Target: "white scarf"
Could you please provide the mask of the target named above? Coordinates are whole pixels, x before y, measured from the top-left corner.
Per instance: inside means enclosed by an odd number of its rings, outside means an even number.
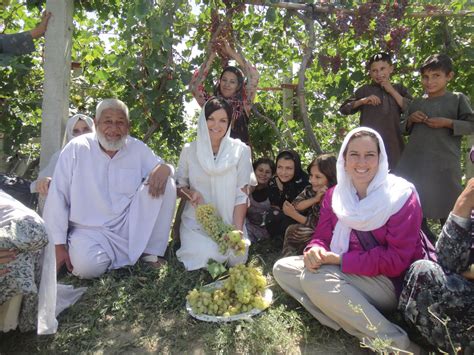
[[[81,114],[77,114],[69,118],[66,124],[66,143],[67,143],[74,138],[73,131],[76,124],[79,120],[82,120],[88,125],[92,132],[94,132],[94,122],[92,118],[88,116]]]
[[[220,144],[218,153],[214,158],[207,124],[205,116],[205,104],[199,116],[196,142],[197,150],[197,156],[199,163],[205,172],[210,176],[212,189],[211,196],[211,201],[204,201],[207,203],[213,203],[221,215],[225,222],[231,224],[233,221],[233,215],[237,182],[237,176],[236,167],[238,164],[246,145],[239,140],[230,138],[230,125]],[[250,185],[251,176],[249,176],[249,183]]]
[[[374,130],[366,127],[360,127],[350,131],[345,138],[339,153],[337,164],[337,177],[338,183],[335,188],[332,198],[332,208],[338,219],[330,245],[330,250],[340,255],[348,250],[351,230],[370,231],[377,229],[385,225],[389,218],[401,209],[414,191],[416,193],[415,186],[404,179],[388,173],[388,161],[382,137]],[[368,187],[365,199],[359,200],[356,190],[352,183],[350,176],[346,173],[345,166],[344,153],[351,136],[360,131],[368,131],[374,133],[377,138],[380,149],[378,170]]]

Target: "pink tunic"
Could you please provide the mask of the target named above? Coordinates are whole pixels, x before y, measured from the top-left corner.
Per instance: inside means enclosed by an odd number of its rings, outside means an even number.
[[[392,278],[403,275],[411,263],[423,257],[422,246],[419,233],[422,217],[422,211],[415,193],[412,194],[400,210],[389,218],[386,224],[371,232],[380,245],[368,251],[363,250],[354,231],[351,232],[349,247],[348,251],[342,255],[341,270],[346,273],[368,276],[383,275]],[[311,246],[320,246],[329,251],[334,228],[338,220],[332,208],[332,198],[334,187],[326,193],[321,208],[319,221],[311,240],[306,248],[307,251]]]

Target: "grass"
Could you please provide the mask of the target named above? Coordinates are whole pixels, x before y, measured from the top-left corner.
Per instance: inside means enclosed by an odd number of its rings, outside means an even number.
[[[141,265],[113,271],[96,280],[80,280],[70,276],[64,277],[60,282],[82,286],[87,286],[88,290],[78,303],[65,311],[59,317],[59,328],[57,334],[49,336],[38,336],[33,333],[21,333],[16,331],[0,334],[0,353],[63,353],[74,352],[141,353],[145,352],[202,354],[207,353],[232,354],[236,353],[257,354],[328,354],[363,353],[358,341],[341,330],[337,332],[321,325],[315,320],[295,301],[281,290],[274,282],[271,275],[272,264],[280,256],[269,241],[251,247],[250,259],[254,260],[263,268],[274,293],[274,302],[271,307],[251,320],[220,324],[202,322],[189,317],[184,306],[186,293],[195,286],[206,284],[212,281],[207,271],[186,272],[174,255],[173,246],[169,248],[168,265],[160,270],[153,270]]]

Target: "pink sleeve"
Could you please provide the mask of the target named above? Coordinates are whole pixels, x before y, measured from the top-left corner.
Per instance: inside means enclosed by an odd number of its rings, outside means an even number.
[[[381,245],[368,251],[351,251],[347,252],[342,255],[342,271],[347,273],[370,276],[384,275],[388,277],[395,277],[401,275],[411,264],[415,260],[420,259],[422,254],[421,243],[419,234],[422,217],[421,207],[414,192],[402,208],[387,221],[386,225],[372,232]]]
[[[332,197],[334,189],[333,187],[327,191],[321,204],[319,220],[314,233],[311,240],[305,249],[305,251],[309,250],[312,246],[320,246],[324,248],[329,251],[329,248],[335,224],[336,217],[332,209]]]

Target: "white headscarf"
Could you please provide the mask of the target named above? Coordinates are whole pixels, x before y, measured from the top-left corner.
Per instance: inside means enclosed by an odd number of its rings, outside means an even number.
[[[198,124],[196,144],[197,148],[197,156],[199,163],[205,172],[210,176],[212,189],[211,196],[211,201],[205,202],[213,202],[225,221],[229,222],[233,220],[233,212],[235,199],[231,197],[235,193],[237,184],[237,177],[236,168],[244,150],[249,148],[239,140],[230,138],[230,124],[225,135],[221,141],[218,153],[214,158],[207,124],[205,114],[206,103],[203,107],[199,117]],[[251,184],[253,174],[253,170],[250,168],[249,181],[245,184]]]
[[[332,198],[332,208],[338,219],[330,245],[331,251],[340,254],[348,251],[351,229],[363,231],[371,231],[379,228],[386,224],[387,220],[401,209],[413,192],[416,193],[415,186],[404,179],[388,173],[388,161],[382,137],[374,130],[366,127],[360,127],[349,132],[345,138],[339,153],[336,167],[338,183],[335,188]],[[351,137],[356,133],[362,131],[372,132],[377,138],[380,150],[378,171],[367,188],[367,196],[359,201],[356,190],[349,175],[346,173],[345,166],[344,152]]]
[[[83,114],[76,114],[68,119],[66,126],[66,139],[67,139],[66,143],[67,143],[74,138],[73,131],[76,124],[79,120],[82,120],[88,125],[92,132],[94,132],[94,122],[92,118]]]

